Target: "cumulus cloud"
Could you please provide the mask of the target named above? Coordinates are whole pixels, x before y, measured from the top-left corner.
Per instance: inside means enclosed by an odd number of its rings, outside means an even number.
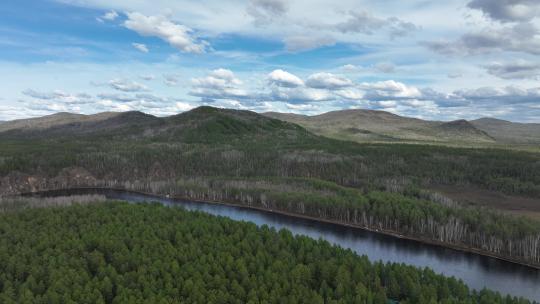
[[[239,79],[238,79],[232,71],[225,69],[216,69],[209,74],[208,76],[200,78],[192,78],[192,88],[189,95],[200,97],[206,100],[221,99],[235,99],[248,97],[248,92],[239,87],[244,83]]]
[[[194,106],[188,102],[177,100],[173,98],[166,97],[145,93],[134,94],[136,95],[103,93],[97,95],[98,99],[95,103],[95,107],[102,111],[117,111],[121,112],[126,111],[142,111],[154,115],[161,116],[172,115],[192,109]]]
[[[114,79],[110,81],[109,81],[108,85],[112,88],[119,91],[128,92],[135,92],[148,91],[148,88],[144,85],[133,81],[122,79]]]
[[[251,0],[248,5],[246,11],[254,20],[254,25],[261,26],[267,24],[271,22],[275,19],[280,17],[286,14],[288,9],[287,1],[281,0]]]
[[[306,82],[306,85],[312,88],[324,89],[328,89],[332,90],[342,88],[349,87],[353,85],[353,83],[350,79],[340,76],[329,73],[323,73],[316,73],[309,76]]]
[[[120,16],[118,14],[116,11],[112,10],[108,12],[107,12],[103,15],[97,18],[97,20],[100,22],[109,21],[113,21]]]
[[[309,102],[317,102],[333,100],[335,98],[333,94],[327,90],[302,87],[291,88],[283,87],[274,87],[268,97],[270,100],[287,102],[293,104],[299,104]]]
[[[488,73],[494,76],[504,79],[538,79],[540,76],[540,63],[536,62],[531,62],[523,60],[518,60],[513,62],[494,62],[490,64],[484,66]]]
[[[304,86],[304,81],[297,76],[295,75],[280,69],[279,69],[272,71],[267,77],[268,81],[271,85],[275,85],[281,87],[285,87],[292,88],[297,87]]]
[[[136,49],[144,53],[148,53],[149,51],[148,47],[144,44],[138,43],[132,43],[132,46]]]
[[[347,100],[360,100],[364,98],[364,96],[365,92],[356,88],[345,88],[347,89],[342,89],[334,91],[333,93],[339,98]]]
[[[163,16],[147,16],[137,12],[127,13],[128,19],[123,23],[124,27],[134,31],[143,36],[155,36],[169,43],[170,45],[183,52],[190,53],[204,53],[207,45],[206,41],[199,41],[193,34],[193,30],[186,26],[172,22]]]
[[[473,0],[468,3],[469,8],[481,10],[486,15],[492,19],[503,22],[517,22],[528,21],[540,15],[540,2],[536,0]]]
[[[381,100],[402,99],[406,99],[421,98],[422,94],[420,90],[416,87],[408,86],[406,84],[392,80],[384,81],[370,83],[363,83],[358,86],[365,91],[364,98],[370,100]]]

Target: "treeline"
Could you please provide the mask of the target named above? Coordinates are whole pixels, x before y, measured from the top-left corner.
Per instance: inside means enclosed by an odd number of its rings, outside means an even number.
[[[365,192],[355,189],[343,187],[331,182],[313,179],[289,178],[261,178],[245,179],[212,177],[214,178],[189,178],[171,182],[106,184],[98,185],[106,187],[114,187],[204,201],[218,201],[297,214],[359,226],[375,230],[383,230],[416,238],[469,248],[531,264],[540,265],[540,222],[527,218],[506,215],[483,208],[468,207],[452,204],[437,203],[420,198],[408,197],[401,194],[376,191]]]
[[[472,291],[463,282],[436,274],[427,268],[421,269],[401,264],[372,263],[364,256],[360,257],[351,251],[332,246],[328,242],[301,236],[294,236],[286,230],[276,231],[265,226],[259,228],[252,224],[156,205],[132,205],[124,203],[106,203],[97,205],[22,211],[0,215],[0,302],[5,304],[18,303],[282,303],[432,303],[530,303],[526,300],[505,296],[488,290]]]
[[[16,171],[31,174],[40,174],[49,178],[57,176],[65,167],[84,167],[99,179],[132,181],[139,180],[165,180],[171,178],[195,176],[222,176],[249,177],[264,176],[317,178],[334,182],[342,185],[373,190],[400,191],[412,185],[423,188],[433,185],[466,185],[516,195],[540,198],[540,154],[524,152],[489,149],[472,149],[398,144],[376,145],[365,145],[311,137],[294,141],[270,137],[232,140],[228,143],[186,142],[162,139],[144,140],[108,140],[30,141],[4,142],[0,146],[0,177]]]

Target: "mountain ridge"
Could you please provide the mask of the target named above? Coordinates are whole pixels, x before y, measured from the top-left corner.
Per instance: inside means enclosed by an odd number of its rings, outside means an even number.
[[[339,110],[313,116],[291,115],[273,112],[262,114],[275,118],[282,119],[299,124],[316,134],[339,139],[343,139],[361,142],[372,141],[395,141],[399,142],[408,141],[431,142],[453,142],[490,143],[494,141],[491,136],[464,120],[445,122],[423,120],[416,118],[404,117],[388,112],[372,110]]]
[[[259,113],[243,110],[224,109],[206,106],[202,106],[192,110],[165,117],[158,117],[138,111],[120,112],[105,112],[89,115],[62,112],[41,117],[0,122],[0,136],[55,136],[99,133],[116,135],[128,133],[132,136],[154,136],[159,133],[165,136],[191,136],[195,134],[214,137],[239,135],[251,132],[255,134],[269,132],[272,126],[293,130],[298,126],[314,134],[338,139],[362,142],[422,142],[445,143],[452,142],[488,144],[492,143],[513,144],[540,144],[540,124],[517,123],[488,117],[473,120],[433,121],[401,116],[385,111],[358,109],[333,111],[312,116],[290,113],[269,112]]]
[[[67,113],[59,113],[42,117],[25,120],[19,120],[0,126],[0,138],[8,139],[31,138],[52,138],[76,136],[91,136],[145,138],[158,138],[164,140],[186,140],[190,142],[219,141],[235,140],[243,136],[274,136],[290,137],[313,136],[299,125],[267,117],[251,111],[224,109],[202,106],[189,111],[166,117],[158,117],[137,111],[123,112],[107,112],[90,115],[86,115]]]

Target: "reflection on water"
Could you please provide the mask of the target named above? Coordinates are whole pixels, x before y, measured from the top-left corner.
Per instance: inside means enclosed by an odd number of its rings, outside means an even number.
[[[96,193],[104,195],[111,199],[118,199],[133,202],[157,201],[169,206],[180,206],[190,210],[196,210],[215,215],[224,216],[235,220],[252,222],[258,225],[266,225],[279,229],[285,228],[296,234],[304,235],[317,239],[321,238],[329,242],[351,250],[361,255],[366,255],[372,260],[378,260],[403,263],[423,267],[429,267],[440,273],[461,279],[472,288],[481,289],[485,287],[506,294],[525,297],[540,302],[540,271],[527,267],[475,254],[462,252],[438,246],[407,240],[349,227],[303,219],[260,211],[228,206],[161,198],[121,191],[89,189],[63,191],[52,191],[45,194],[50,196],[84,194]]]

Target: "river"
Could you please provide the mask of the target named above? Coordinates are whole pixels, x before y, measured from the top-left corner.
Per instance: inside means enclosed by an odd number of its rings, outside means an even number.
[[[257,210],[239,207],[164,198],[123,191],[95,189],[79,189],[73,190],[50,191],[40,195],[51,196],[89,194],[100,194],[112,199],[123,200],[134,203],[149,201],[156,201],[168,206],[179,206],[189,210],[196,210],[230,218],[234,220],[252,222],[258,225],[266,225],[279,229],[285,228],[298,235],[304,235],[317,239],[321,238],[344,248],[350,249],[359,254],[368,256],[372,261],[379,260],[432,268],[435,272],[461,279],[470,287],[479,290],[485,287],[506,294],[521,296],[540,303],[540,270],[480,255],[404,239],[350,227]]]

